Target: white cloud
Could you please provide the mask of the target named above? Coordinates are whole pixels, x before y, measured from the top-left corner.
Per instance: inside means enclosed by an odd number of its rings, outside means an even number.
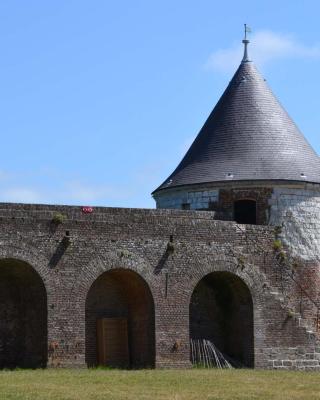
[[[265,30],[263,31],[258,31],[250,37],[249,53],[250,57],[257,65],[262,66],[277,59],[292,58],[320,58],[320,45],[307,46],[296,40],[293,36],[284,34],[277,33]],[[218,50],[211,54],[205,64],[206,69],[213,69],[223,71],[223,72],[233,70],[238,66],[243,54],[243,46],[240,42],[239,44],[230,48]]]
[[[107,205],[115,200],[126,200],[130,197],[131,193],[130,189],[122,187],[116,187],[104,185],[89,185],[79,181],[73,181],[71,182],[65,182],[61,185],[58,186],[53,183],[52,188],[48,189],[37,185],[19,186],[19,184],[13,185],[9,185],[0,189],[0,202],[32,203],[55,204],[96,204],[101,203]]]
[[[162,178],[161,172],[165,163],[163,160],[146,165],[142,165],[139,170],[132,170],[126,177],[115,182],[91,181],[90,179],[71,176],[65,176],[61,172],[48,169],[10,173],[0,171],[0,202],[52,204],[88,205],[121,206],[131,206],[135,204],[139,205],[138,200],[144,202],[143,193],[149,200],[149,194],[157,185]],[[150,201],[150,206],[154,205]]]
[[[0,197],[1,201],[7,202],[28,203],[37,203],[42,201],[42,194],[38,191],[34,189],[25,187],[13,187],[2,190],[0,193]]]
[[[123,188],[105,185],[91,185],[78,181],[74,181],[66,183],[65,188],[65,192],[61,193],[62,197],[69,198],[77,202],[84,202],[89,203],[103,200],[107,203],[111,199],[123,199],[129,196],[128,190]]]

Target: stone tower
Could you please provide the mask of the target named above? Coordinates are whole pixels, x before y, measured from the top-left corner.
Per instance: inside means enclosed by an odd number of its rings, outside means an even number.
[[[215,219],[236,221],[237,223],[282,226],[281,240],[290,250],[291,255],[316,264],[319,260],[320,232],[320,160],[303,135],[276,98],[248,56],[247,47],[249,41],[244,39],[244,56],[231,81],[181,162],[173,172],[153,193],[157,208],[168,208],[198,210],[211,210]]]

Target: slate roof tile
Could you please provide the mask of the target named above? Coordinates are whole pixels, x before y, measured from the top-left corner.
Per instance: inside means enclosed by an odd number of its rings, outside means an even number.
[[[276,98],[252,62],[243,61],[240,65],[225,91],[210,115],[190,148],[176,169],[154,193],[160,190],[185,185],[227,181],[229,173],[233,175],[232,181],[251,180],[276,180],[303,181],[320,183],[320,159]]]

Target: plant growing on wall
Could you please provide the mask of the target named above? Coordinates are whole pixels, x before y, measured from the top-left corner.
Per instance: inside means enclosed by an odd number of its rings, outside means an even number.
[[[132,256],[132,255],[128,250],[124,249],[120,250],[118,250],[117,253],[120,258],[131,258]]]
[[[277,251],[280,251],[282,248],[282,243],[280,239],[275,239],[273,243],[273,249]]]
[[[239,255],[237,259],[238,263],[238,266],[242,268],[240,269],[244,269],[245,265],[245,259],[243,255]]]
[[[287,257],[286,253],[283,248],[283,245],[280,239],[275,239],[273,243],[273,248],[276,254],[276,256],[279,262],[282,263],[286,261]]]
[[[59,224],[63,224],[65,222],[66,218],[66,216],[64,214],[60,213],[55,213],[52,218],[52,221],[53,223],[58,225]]]
[[[169,253],[173,253],[175,249],[175,246],[173,242],[169,241],[167,244],[167,250]]]

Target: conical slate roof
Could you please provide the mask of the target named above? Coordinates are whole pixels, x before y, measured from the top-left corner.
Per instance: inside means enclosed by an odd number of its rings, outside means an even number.
[[[306,140],[295,124],[273,94],[263,78],[252,63],[248,61],[246,55],[228,86],[188,151],[176,169],[156,191],[163,189],[185,185],[227,181],[256,180],[273,180],[304,181],[320,183],[320,159]]]

